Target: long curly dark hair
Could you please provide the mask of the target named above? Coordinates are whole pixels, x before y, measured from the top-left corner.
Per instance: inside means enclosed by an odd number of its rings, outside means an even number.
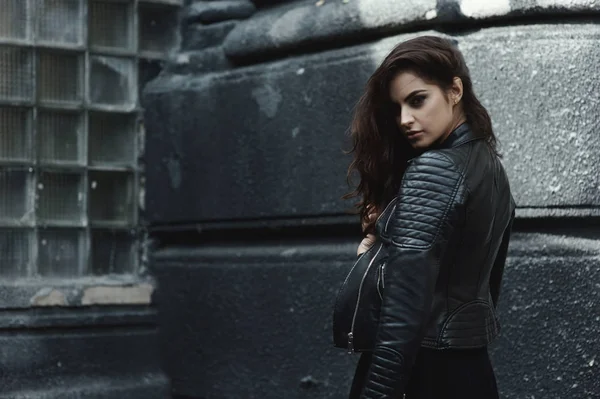
[[[366,224],[365,232],[373,232],[375,223],[367,217],[372,212],[378,213],[396,195],[409,159],[418,155],[404,136],[400,132],[394,118],[393,106],[389,96],[389,84],[400,72],[411,71],[426,81],[437,84],[445,93],[451,88],[455,77],[461,78],[463,85],[462,102],[467,121],[476,136],[483,137],[493,153],[499,156],[496,139],[489,114],[475,95],[469,71],[462,54],[451,40],[434,36],[422,36],[398,44],[384,60],[367,82],[365,92],[356,105],[350,129],[353,159],[348,171],[348,181],[350,185],[354,174],[358,173],[360,180],[355,189],[343,197],[347,199],[357,197],[361,200],[355,205],[362,221]]]

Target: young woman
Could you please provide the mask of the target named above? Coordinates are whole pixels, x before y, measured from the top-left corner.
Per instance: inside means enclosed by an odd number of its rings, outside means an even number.
[[[380,232],[375,230],[375,220],[387,203],[398,197],[385,230],[390,239],[388,260],[385,269],[385,283],[374,349],[361,355],[350,394],[350,398],[428,399],[498,399],[495,377],[486,348],[499,332],[496,310],[515,207],[505,172],[500,162],[489,114],[475,96],[469,72],[462,55],[451,41],[433,36],[423,36],[399,44],[386,58],[369,80],[364,94],[357,105],[351,129],[354,159],[349,173],[358,172],[360,181],[355,191],[347,197],[358,196],[365,237],[358,249],[359,254],[367,250]]]

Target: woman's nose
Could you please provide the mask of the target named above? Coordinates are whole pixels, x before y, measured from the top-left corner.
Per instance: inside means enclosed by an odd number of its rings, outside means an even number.
[[[410,110],[405,109],[408,107],[403,107],[401,111],[400,119],[400,123],[403,128],[409,129],[414,122],[414,118]]]

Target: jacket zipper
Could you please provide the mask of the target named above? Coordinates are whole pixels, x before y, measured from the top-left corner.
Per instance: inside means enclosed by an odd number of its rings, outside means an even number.
[[[364,284],[364,281],[369,271],[382,248],[384,244],[380,244],[379,248],[371,261],[362,277],[361,282],[359,289],[357,301],[352,320],[351,328],[348,334],[348,353],[354,353],[354,341],[353,343],[354,338],[353,334],[355,323],[360,302],[362,289]]]
[[[376,220],[375,224],[377,224],[382,217],[390,206],[394,203],[396,202],[397,196],[390,201],[381,213]]]
[[[359,305],[361,293],[365,278],[373,263],[383,246],[383,244],[380,244],[380,247],[368,266],[362,278],[357,300],[356,306],[354,312],[351,326],[351,330],[348,334],[348,353],[354,353],[354,338],[353,333],[354,327]],[[387,205],[381,213],[376,220],[375,224],[377,224],[381,218],[392,204],[396,202],[396,198],[393,198]],[[366,252],[361,255],[361,257],[366,253]],[[359,262],[357,261],[354,266]],[[345,284],[348,279],[343,283]]]
[[[388,218],[384,227],[384,231],[387,235],[388,226],[390,222],[391,218],[392,220],[392,216],[390,213],[390,216]],[[393,213],[396,208],[396,205],[394,205],[394,207],[391,213]]]
[[[385,289],[384,273],[386,264],[385,261],[381,266],[379,270],[379,272],[377,284],[377,289],[380,299],[383,300],[383,294],[380,289],[380,284],[381,282],[381,289]]]

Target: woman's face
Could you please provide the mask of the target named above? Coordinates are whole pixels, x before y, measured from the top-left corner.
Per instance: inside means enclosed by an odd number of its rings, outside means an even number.
[[[407,71],[399,73],[390,83],[390,99],[396,106],[396,123],[414,149],[425,150],[433,144],[442,142],[453,130],[466,120],[460,102],[462,95],[462,82],[459,78],[455,78],[454,85],[447,94],[437,85],[428,83],[413,72]]]

